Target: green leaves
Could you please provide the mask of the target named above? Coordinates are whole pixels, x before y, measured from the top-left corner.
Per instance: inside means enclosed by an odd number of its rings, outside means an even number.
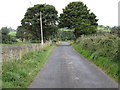
[[[96,31],[97,25],[98,25],[97,23],[98,19],[97,21],[96,16],[95,14],[90,12],[91,11],[87,9],[89,8],[82,2],[72,2],[68,4],[65,8],[64,10],[63,8],[63,12],[64,13],[60,14],[59,23],[59,27],[63,28],[66,27],[73,29],[75,29],[74,33],[76,37],[77,38],[83,34],[88,34],[95,33]]]
[[[28,8],[27,12],[25,14],[24,18],[21,20],[22,26],[23,27],[26,29],[27,33],[30,33],[33,37],[33,39],[38,39],[36,40],[40,39],[40,33],[41,35],[40,28],[41,28],[40,25],[40,11],[42,14],[42,20],[43,32],[44,40],[48,39],[52,34],[53,36],[53,32],[57,32],[57,28],[54,27],[56,27],[56,23],[58,19],[57,13],[58,13],[55,8],[54,6],[45,4],[36,4],[38,5],[34,5],[34,7]]]
[[[17,42],[16,38],[14,38],[16,37],[10,34],[10,29],[6,27],[3,27],[3,29],[2,27],[0,31],[2,40],[0,42],[4,43],[5,44],[9,44]]]

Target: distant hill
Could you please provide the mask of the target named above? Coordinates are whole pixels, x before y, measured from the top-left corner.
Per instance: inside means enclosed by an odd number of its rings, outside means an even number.
[[[111,27],[110,26],[98,25],[97,29],[98,31],[99,33],[99,31],[106,32],[110,32],[111,31]]]
[[[110,30],[112,28],[110,26],[98,25],[98,29]]]

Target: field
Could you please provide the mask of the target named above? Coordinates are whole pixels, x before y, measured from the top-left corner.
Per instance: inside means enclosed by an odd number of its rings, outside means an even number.
[[[99,28],[101,27],[97,28],[97,32],[103,32],[108,33],[112,30],[108,29],[108,30],[104,28]]]
[[[16,32],[14,31],[15,32],[10,32],[9,35],[14,36],[16,36]]]

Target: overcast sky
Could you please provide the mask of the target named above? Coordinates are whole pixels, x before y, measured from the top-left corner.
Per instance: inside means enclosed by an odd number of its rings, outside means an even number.
[[[70,3],[68,2],[76,1],[80,1],[78,0],[1,0],[0,3],[0,28],[3,27],[8,26],[6,27],[11,27],[15,29],[17,28],[17,26],[21,25],[21,18],[22,20],[27,9],[28,8],[34,5],[35,4],[44,4],[44,3],[48,4],[53,5],[55,6],[57,11],[60,13],[61,13],[63,8],[68,4]],[[91,11],[96,14],[97,18],[98,20],[99,18],[98,24],[101,25],[117,26],[118,24],[118,1],[120,0],[79,0],[86,4]],[[32,5],[30,3],[31,1]]]

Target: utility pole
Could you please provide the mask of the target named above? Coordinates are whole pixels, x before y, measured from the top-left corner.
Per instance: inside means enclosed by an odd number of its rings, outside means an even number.
[[[40,11],[40,21],[41,33],[41,43],[43,46],[43,36],[42,23],[42,13]],[[31,1],[29,0],[27,1],[31,4],[29,5],[32,5]]]
[[[42,24],[42,13],[40,11],[40,20],[41,32],[41,43],[43,46],[43,35]]]

